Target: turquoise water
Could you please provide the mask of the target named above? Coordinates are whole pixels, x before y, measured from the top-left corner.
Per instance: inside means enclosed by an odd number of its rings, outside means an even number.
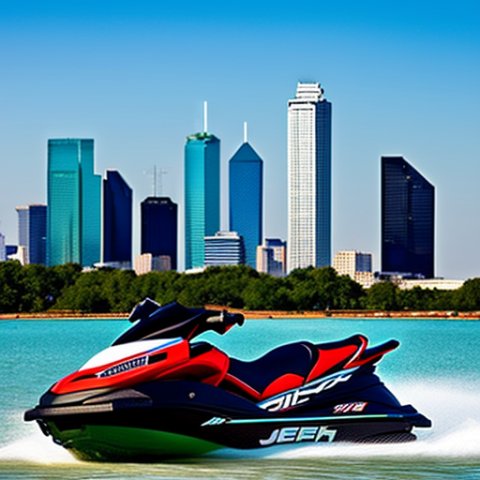
[[[23,423],[23,411],[35,405],[39,396],[56,380],[81,366],[92,355],[106,346],[128,326],[127,321],[78,321],[74,320],[36,321],[0,321],[0,433],[0,478],[78,479],[99,478],[124,479],[130,478],[163,479],[178,478],[273,479],[461,479],[480,479],[480,322],[416,320],[302,320],[254,320],[234,329],[226,337],[208,333],[202,337],[239,358],[250,359],[281,343],[304,339],[316,342],[336,340],[356,333],[365,333],[373,344],[392,338],[400,339],[401,347],[384,358],[378,369],[381,377],[403,403],[411,403],[434,422],[431,430],[418,430],[419,440],[411,444],[391,445],[324,445],[269,451],[233,452],[206,459],[150,465],[81,463],[75,460],[64,450],[42,435],[36,425]]]

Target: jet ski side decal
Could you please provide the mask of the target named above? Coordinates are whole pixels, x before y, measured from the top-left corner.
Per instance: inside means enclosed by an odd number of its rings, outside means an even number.
[[[334,387],[340,383],[347,382],[357,368],[353,368],[345,371],[338,372],[309,383],[297,389],[291,390],[258,403],[258,406],[263,409],[272,412],[281,411],[290,407],[294,407],[300,404],[310,401],[311,397]]]
[[[337,431],[324,426],[291,426],[273,430],[269,438],[259,440],[260,445],[265,446],[269,446],[275,444],[295,443],[306,442],[328,442],[330,443],[334,441]]]

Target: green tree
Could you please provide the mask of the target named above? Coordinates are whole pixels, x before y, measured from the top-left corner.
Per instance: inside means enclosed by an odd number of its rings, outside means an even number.
[[[299,269],[295,270],[288,276],[287,280],[292,292],[291,297],[294,308],[301,310],[307,310],[344,309],[359,308],[360,304],[360,299],[365,295],[362,287],[347,276],[339,276],[332,267],[317,268],[310,267],[305,269]]]
[[[53,298],[51,294],[52,289],[51,284],[53,275],[50,269],[42,265],[31,264],[24,267],[23,270],[23,276],[24,292],[21,299],[21,311],[28,312],[41,312],[46,310],[53,304]]]
[[[373,285],[368,289],[364,302],[365,307],[370,310],[395,310],[398,308],[397,295],[399,290],[397,286],[390,282],[380,282]]]
[[[108,303],[111,312],[126,312],[131,310],[138,301],[138,299],[135,294],[134,283],[136,276],[135,272],[130,270],[115,270],[107,270],[103,276],[101,283],[102,293],[102,297],[105,298]]]
[[[463,310],[467,311],[480,310],[480,278],[468,279],[454,294],[453,297],[454,308],[458,310]]]
[[[79,276],[75,284],[67,287],[62,293],[55,305],[55,309],[80,311],[87,313],[105,313],[111,311],[111,307],[106,290],[103,285],[107,278],[110,272],[105,270],[95,270],[97,271],[86,272]]]
[[[7,261],[5,262],[0,262],[0,312],[3,313],[22,312],[22,299],[25,293],[24,272],[21,264],[17,261]]]
[[[246,309],[255,310],[280,310],[289,309],[292,304],[290,297],[290,292],[283,279],[273,277],[267,274],[263,274],[256,278],[251,280],[245,289],[243,297],[244,301],[244,305]]]

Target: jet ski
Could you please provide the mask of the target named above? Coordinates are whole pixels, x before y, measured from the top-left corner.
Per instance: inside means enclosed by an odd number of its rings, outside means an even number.
[[[222,335],[234,326],[243,324],[244,316],[238,313],[186,307],[174,302],[163,306],[148,298],[134,308],[129,318],[133,325],[106,349],[97,354],[78,370],[57,382],[41,397],[38,405],[25,413],[25,421],[37,421],[42,431],[80,459],[95,461],[156,461],[167,458],[199,456],[225,449],[252,449],[345,442],[369,443],[406,442],[416,439],[413,427],[430,427],[432,422],[409,405],[402,406],[374,373],[375,366],[385,354],[397,348],[400,343],[394,340],[369,348],[367,337],[358,334],[341,341],[318,344],[302,341],[279,346],[252,362],[234,358],[207,342],[193,340],[210,329]]]

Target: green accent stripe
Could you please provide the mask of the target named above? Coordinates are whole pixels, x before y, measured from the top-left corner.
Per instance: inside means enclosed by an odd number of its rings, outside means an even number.
[[[321,422],[321,421],[344,420],[370,419],[385,418],[401,418],[409,415],[401,414],[371,414],[369,415],[358,415],[338,416],[316,417],[307,417],[285,418],[276,418],[254,419],[235,419],[227,421],[227,423],[232,424],[268,423],[281,423],[313,421]]]

